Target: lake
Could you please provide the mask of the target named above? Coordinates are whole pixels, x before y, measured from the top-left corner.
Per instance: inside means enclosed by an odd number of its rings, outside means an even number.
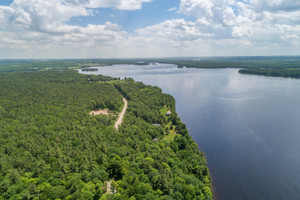
[[[178,68],[174,65],[164,64],[141,65],[118,65],[103,67],[98,67],[99,72],[81,72],[85,74],[100,74],[123,78],[131,77],[146,84],[158,86],[166,93],[173,95],[176,100],[176,108],[179,116],[189,129],[189,133],[198,145],[200,150],[204,152],[208,162],[208,166],[213,179],[214,193],[214,198],[218,200],[257,200],[264,199],[277,200],[300,199],[300,80],[284,78],[277,78],[239,74],[237,69],[200,69]]]

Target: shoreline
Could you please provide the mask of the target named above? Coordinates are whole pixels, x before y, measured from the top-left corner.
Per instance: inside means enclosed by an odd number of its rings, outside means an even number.
[[[207,176],[206,176],[209,180],[209,185],[205,183],[205,187],[209,187],[209,193],[211,194],[211,198],[214,200],[216,200],[214,196],[215,190],[215,188],[212,183],[212,177],[210,173],[210,171],[207,164],[207,160],[205,155],[203,151],[198,148],[198,144],[195,141],[191,136],[189,132],[189,130],[186,126],[181,120],[176,111],[176,107],[175,109],[173,107],[174,111],[173,109],[172,113],[175,113],[175,116],[178,116],[179,121],[177,122],[184,124],[185,128],[184,128],[189,138],[191,139],[192,143],[196,144],[197,146],[197,151],[203,154],[203,158],[204,158],[206,163],[205,165],[208,172]],[[127,100],[123,97],[124,106],[121,113],[120,113],[118,118],[114,126],[115,129],[118,130],[119,126],[122,122],[122,120],[126,111],[128,105]],[[80,74],[88,75],[87,72],[82,72],[78,71],[79,75]],[[147,86],[156,87],[158,87],[150,84],[150,85]],[[175,100],[174,96],[170,95],[170,96]],[[104,76],[108,76],[106,75],[98,74]],[[184,134],[180,136],[184,136],[186,134]],[[161,93],[165,93],[161,91]],[[93,74],[93,72],[90,73]],[[134,82],[136,82],[135,80]]]

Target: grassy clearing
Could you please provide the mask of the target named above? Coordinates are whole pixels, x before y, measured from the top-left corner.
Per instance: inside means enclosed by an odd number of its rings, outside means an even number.
[[[168,122],[165,126],[168,130],[168,135],[167,135],[162,139],[169,142],[175,141],[174,140],[174,139],[176,135],[180,137],[181,135],[176,133],[175,128],[177,127],[174,125],[172,125],[172,122]],[[172,126],[172,130],[171,128]]]
[[[165,106],[160,110],[161,114],[165,116],[167,112],[169,109],[169,108]]]
[[[171,133],[170,133],[164,137],[163,140],[168,141],[166,142],[170,142],[174,141],[174,139],[176,135],[177,134]]]

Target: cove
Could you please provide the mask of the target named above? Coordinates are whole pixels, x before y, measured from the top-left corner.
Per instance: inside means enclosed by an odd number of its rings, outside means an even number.
[[[176,100],[176,109],[180,118],[188,127],[189,133],[198,145],[200,150],[205,153],[213,180],[214,192],[214,198],[218,200],[261,199],[300,199],[300,86],[300,79],[278,78],[238,74],[238,69],[202,69],[178,68],[174,65],[164,64],[153,64],[149,65],[117,65],[102,67],[96,67],[99,71],[89,72],[78,71],[84,74],[99,74],[117,77],[131,77],[146,84],[162,87],[163,92],[171,94]]]

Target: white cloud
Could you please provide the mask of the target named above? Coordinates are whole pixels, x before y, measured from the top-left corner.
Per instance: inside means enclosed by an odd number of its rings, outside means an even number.
[[[142,3],[150,2],[153,0],[65,0],[65,1],[67,4],[76,5],[82,6],[90,8],[100,8],[98,7],[107,8],[114,8],[122,10],[134,10],[141,9],[142,7]]]
[[[53,57],[68,57],[75,50],[84,54],[84,50],[88,52],[92,51],[96,49],[100,52],[104,50],[108,52],[109,46],[114,46],[125,38],[127,34],[116,24],[107,22],[103,25],[94,25],[90,24],[85,27],[70,25],[66,24],[72,17],[83,16],[87,16],[92,14],[89,9],[78,5],[86,2],[82,1],[73,3],[56,0],[47,1],[43,0],[16,0],[9,6],[4,6],[0,7],[0,52],[2,57],[13,56],[18,56],[17,52],[23,50],[23,55],[32,54],[32,57],[39,57],[43,56],[47,57],[47,52]],[[14,51],[13,55],[10,51]]]
[[[125,10],[134,10],[141,9],[142,7],[142,3],[149,2],[152,0],[91,0],[91,5],[94,7],[114,7],[118,9]]]
[[[179,12],[184,14],[193,16],[201,18],[200,17],[212,16],[213,14],[213,7],[214,5],[212,1],[208,0],[181,0],[179,11]]]
[[[265,37],[268,39],[273,38],[282,34],[278,30],[278,25],[295,25],[300,23],[300,2],[293,0],[246,0],[242,1],[234,0],[182,0],[180,5],[179,12],[186,15],[195,17],[199,20],[205,23],[208,28],[208,32],[215,33],[218,38],[228,38],[228,31],[230,31],[233,38],[251,38],[254,40]],[[224,34],[218,30],[223,30]],[[296,32],[291,35],[295,36]]]
[[[276,27],[279,33],[280,33],[280,37],[283,39],[288,40],[293,39],[297,39],[297,41],[300,37],[300,25],[293,26],[289,25],[281,25],[277,24]]]
[[[280,11],[285,11],[289,12],[291,11],[300,10],[300,1],[294,0],[249,0],[249,4],[257,11],[271,11],[275,12]]]
[[[167,11],[176,11],[181,14],[188,16],[190,20],[184,19],[170,19],[157,24],[135,30],[133,35],[126,32],[117,24],[107,22],[101,25],[89,24],[84,27],[67,24],[72,17],[89,16],[96,12],[93,8],[101,7],[128,10],[142,9],[142,4],[152,0],[44,0],[16,0],[9,6],[0,6],[0,57],[4,58],[11,57],[138,57],[161,56],[199,56],[242,55],[299,54],[300,22],[300,2],[292,0],[182,0],[178,8],[171,8]]]
[[[173,7],[168,9],[167,8],[167,12],[171,12],[176,10],[178,8],[174,7]]]
[[[55,32],[55,29],[71,19],[72,17],[81,16],[86,16],[90,14],[88,10],[82,7],[66,5],[59,0],[46,1],[36,0],[16,0],[8,7],[0,7],[0,16],[5,20],[1,20],[2,27],[7,29],[16,28],[34,31],[49,32]]]
[[[168,20],[156,25],[147,27],[145,28],[136,30],[136,31],[140,36],[145,37],[154,38],[158,38],[162,39],[163,38],[167,39],[171,41],[192,41],[204,38],[213,36],[212,34],[206,33],[201,30],[202,26],[198,26],[197,23],[191,22],[189,22],[183,19],[177,19],[175,20]]]
[[[195,21],[189,21],[182,19],[178,19],[168,20],[158,24],[137,30],[140,38],[144,38],[145,41],[151,41],[148,46],[154,46],[154,44],[161,44],[161,49],[166,49],[168,53],[172,52],[179,55],[226,55],[261,55],[300,54],[300,48],[295,44],[299,44],[300,32],[300,16],[299,3],[297,1],[289,0],[285,1],[279,0],[264,1],[256,0],[247,0],[243,1],[231,0],[182,0],[178,12],[195,18]],[[173,49],[178,47],[178,51]]]

